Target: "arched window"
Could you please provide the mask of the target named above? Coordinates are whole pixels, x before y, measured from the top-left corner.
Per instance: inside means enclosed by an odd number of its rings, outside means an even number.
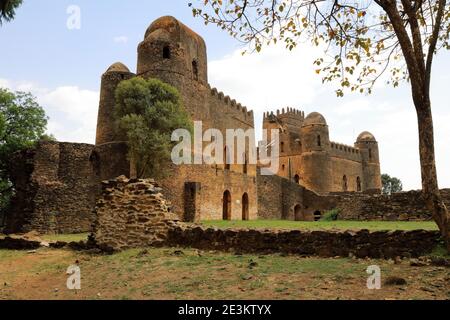
[[[369,159],[372,159],[372,151],[369,147],[368,152],[369,150]]]
[[[171,57],[171,51],[169,46],[164,46],[163,49],[163,59],[170,59]]]
[[[321,137],[319,134],[317,137],[317,144],[320,148],[321,144]]]
[[[362,191],[361,184],[361,180],[359,176],[357,178],[357,191],[360,192]]]
[[[300,180],[300,177],[297,173],[294,177],[294,179],[295,183],[299,184]]]
[[[198,66],[197,61],[193,60],[192,62],[192,66],[193,76],[194,80],[198,80]]]
[[[282,167],[282,171],[286,170],[285,169],[285,165],[283,163]]]
[[[294,217],[296,221],[300,221],[303,220],[302,209],[301,205],[300,204],[296,204],[298,205],[295,205],[294,210]]]
[[[230,170],[230,158],[228,150],[228,149],[225,145],[224,152],[224,170]]]
[[[343,190],[344,192],[348,191],[348,183],[346,175],[344,175],[343,178]]]
[[[280,152],[284,152],[284,142],[281,142],[280,147]]]

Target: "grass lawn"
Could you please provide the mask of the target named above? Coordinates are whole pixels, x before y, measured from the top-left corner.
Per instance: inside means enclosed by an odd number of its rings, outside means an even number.
[[[48,249],[42,248],[32,253],[0,250],[0,282],[2,286],[0,290],[0,299],[227,299],[450,299],[450,291],[447,285],[449,274],[445,267],[411,267],[407,261],[397,264],[384,260],[360,260],[344,258],[340,259],[276,255],[237,255],[230,253],[186,249],[162,248],[134,249],[111,255],[91,255],[86,253],[60,249]],[[402,277],[407,281],[407,285],[382,286],[381,290],[369,290],[366,286],[367,277],[366,268],[371,265],[378,265],[381,269],[382,280],[389,276]],[[77,260],[81,269],[81,291],[71,291],[66,288],[67,275],[65,270]]]
[[[46,241],[54,241],[73,242],[77,242],[83,240],[87,240],[89,233],[82,233],[78,234],[67,234],[47,235],[41,235],[40,238]]]
[[[268,228],[293,229],[318,230],[334,229],[347,230],[358,230],[362,229],[377,230],[414,230],[418,229],[431,230],[438,230],[436,223],[432,221],[421,221],[417,222],[401,221],[336,221],[324,221],[312,222],[298,221],[274,220],[232,221],[216,220],[218,221],[202,221],[201,223],[207,226],[213,226],[221,228],[253,228],[264,229]]]

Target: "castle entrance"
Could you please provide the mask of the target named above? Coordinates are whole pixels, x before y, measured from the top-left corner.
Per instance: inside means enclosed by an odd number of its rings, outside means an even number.
[[[297,204],[294,208],[294,217],[296,221],[300,221],[303,220],[302,210],[301,205]]]
[[[231,193],[227,190],[226,190],[223,195],[223,220],[231,220]]]
[[[244,193],[242,197],[242,220],[249,220],[249,198],[247,193]]]

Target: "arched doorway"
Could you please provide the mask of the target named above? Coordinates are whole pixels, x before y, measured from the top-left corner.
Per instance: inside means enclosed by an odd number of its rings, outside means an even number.
[[[231,220],[231,193],[227,190],[226,190],[223,195],[223,220]]]
[[[301,205],[297,204],[294,208],[294,217],[296,221],[300,221],[303,220],[302,210]]]
[[[244,193],[242,197],[242,220],[249,220],[249,198],[247,193]]]
[[[300,177],[297,173],[294,177],[294,179],[295,183],[299,184],[300,180]]]
[[[322,214],[321,211],[318,210],[314,212],[314,221],[318,221],[322,218]]]

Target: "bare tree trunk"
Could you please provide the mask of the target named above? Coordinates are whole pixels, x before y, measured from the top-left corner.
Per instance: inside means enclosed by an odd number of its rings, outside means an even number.
[[[422,191],[425,202],[439,228],[446,245],[448,252],[450,252],[450,220],[449,213],[442,199],[438,185],[435,158],[433,124],[431,109],[431,105],[429,97],[424,97],[421,102],[415,100],[415,104],[418,118],[419,138],[419,147],[421,168],[422,184]]]

